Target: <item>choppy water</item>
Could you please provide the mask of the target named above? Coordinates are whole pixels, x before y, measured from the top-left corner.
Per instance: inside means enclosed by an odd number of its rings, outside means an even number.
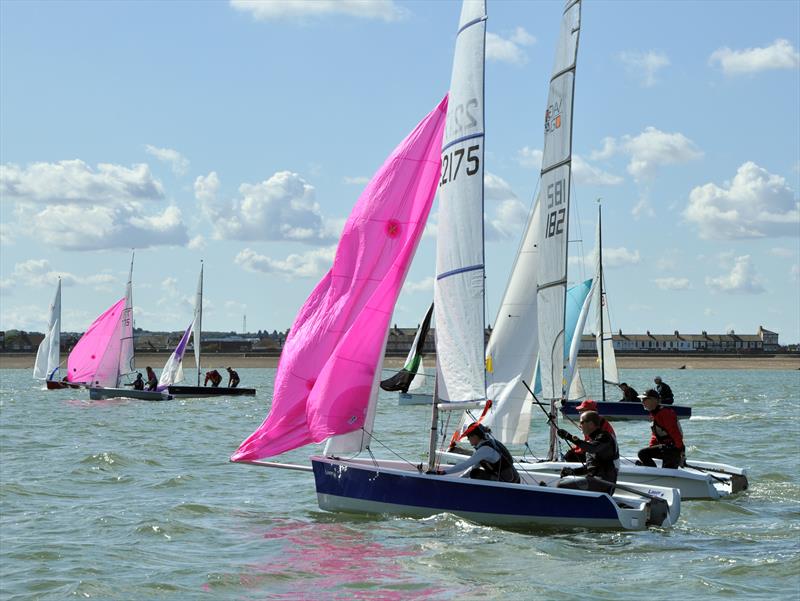
[[[41,391],[25,369],[0,371],[0,598],[5,599],[384,599],[631,599],[701,598],[798,599],[800,592],[800,371],[663,371],[661,375],[674,389],[679,402],[692,404],[696,418],[684,423],[690,458],[721,461],[748,468],[751,490],[725,501],[684,501],[680,522],[673,529],[615,533],[574,530],[561,533],[522,534],[476,525],[446,514],[428,519],[371,519],[328,514],[317,509],[312,474],[228,464],[228,455],[263,420],[272,388],[273,369],[239,369],[244,385],[258,387],[260,396],[151,403],[126,400],[89,402],[85,391]],[[425,449],[429,415],[426,407],[396,408],[392,394],[384,394],[377,419],[377,438],[416,463]],[[615,425],[623,451],[633,452],[649,439],[646,423]],[[624,378],[642,390],[654,374],[626,369]],[[285,460],[302,464],[315,447],[289,453]],[[533,447],[542,449],[543,428],[537,420]]]

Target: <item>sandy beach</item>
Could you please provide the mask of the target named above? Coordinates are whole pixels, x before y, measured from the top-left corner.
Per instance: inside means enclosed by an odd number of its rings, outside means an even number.
[[[800,355],[730,356],[732,357],[679,355],[671,356],[628,356],[617,354],[616,358],[618,366],[623,369],[680,369],[683,365],[687,369],[732,369],[795,370],[800,369]],[[220,353],[203,355],[203,369],[217,369],[221,371],[226,367],[241,368],[268,368],[277,366],[278,357]],[[33,369],[35,354],[18,354],[6,353],[0,355],[0,369]],[[140,370],[151,364],[157,371],[163,366],[169,355],[164,354],[137,354],[136,363]],[[404,357],[386,357],[383,364],[387,368],[397,368],[403,365]],[[579,357],[579,366],[585,368],[595,367],[597,363],[595,357]],[[194,358],[188,354],[184,359],[184,368],[194,369]]]

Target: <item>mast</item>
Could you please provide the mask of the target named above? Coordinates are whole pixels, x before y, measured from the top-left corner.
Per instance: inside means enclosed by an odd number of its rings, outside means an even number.
[[[202,314],[203,286],[203,271],[204,267],[203,260],[201,260],[201,268],[196,295],[195,312],[194,346],[194,350],[197,374],[197,386],[200,386],[201,372],[201,366],[200,362],[201,352]]]
[[[135,356],[133,326],[132,278],[135,253],[133,248],[129,271],[129,277],[126,286],[125,307],[121,316],[119,336],[120,343],[117,381],[116,386],[119,386],[122,376],[130,373],[135,370]]]
[[[603,341],[604,335],[604,327],[602,306],[605,302],[603,282],[602,243],[602,224],[600,199],[598,199],[598,273],[597,273],[599,288],[599,298],[601,305],[599,312],[600,318],[600,331],[601,341]],[[600,347],[601,387],[602,385],[602,401],[606,402],[605,381],[605,363],[604,342]]]

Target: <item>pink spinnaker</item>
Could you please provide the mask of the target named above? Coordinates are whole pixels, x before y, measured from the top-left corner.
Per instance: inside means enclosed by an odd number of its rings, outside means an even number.
[[[119,333],[120,321],[126,305],[126,298],[122,298],[94,321],[79,340],[69,355],[67,363],[67,378],[69,382],[87,383],[96,386],[116,386],[118,373],[117,365],[119,350],[114,354],[112,346],[120,346]],[[104,358],[113,355],[114,369],[110,370],[106,368]],[[107,375],[105,371],[114,371]]]
[[[391,315],[427,220],[439,180],[441,144],[447,106],[447,96],[392,153],[362,193],[345,225],[331,269],[318,284],[298,313],[283,350],[276,375],[271,410],[262,425],[243,442],[231,459],[235,461],[250,460],[276,455],[310,443],[318,443],[332,436],[358,430],[364,423],[377,368],[381,361]]]

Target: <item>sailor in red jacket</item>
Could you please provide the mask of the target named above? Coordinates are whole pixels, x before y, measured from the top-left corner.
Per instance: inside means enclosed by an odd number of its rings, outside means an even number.
[[[651,427],[652,433],[649,446],[640,450],[638,454],[639,460],[635,464],[651,467],[657,467],[652,458],[662,458],[662,468],[679,468],[685,461],[685,450],[682,430],[674,410],[670,408],[661,406],[657,390],[649,389],[645,394],[640,396],[645,409],[650,412]]]
[[[577,445],[569,449],[564,456],[564,460],[568,462],[577,462],[581,463],[585,462],[585,451]],[[581,414],[586,411],[591,411],[598,412],[597,404],[594,400],[586,399],[579,404],[575,409]],[[601,430],[606,432],[616,439],[616,434],[613,427],[606,419],[601,416]],[[590,437],[584,433],[584,440],[589,441]]]

